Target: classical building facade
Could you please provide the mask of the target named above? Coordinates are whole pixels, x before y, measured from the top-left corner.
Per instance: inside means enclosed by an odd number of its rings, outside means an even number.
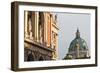
[[[33,61],[48,60],[56,60],[58,57],[58,49],[57,51],[58,45],[58,32],[59,28],[58,30],[57,19],[57,15],[53,14],[49,12],[39,12],[29,11],[25,11],[24,14],[24,18],[25,16],[24,21],[25,19],[24,23],[25,27],[24,32],[24,61]]]
[[[71,42],[69,48],[68,47],[68,52],[64,58],[65,59],[81,59],[90,58],[89,51],[89,49],[85,40],[80,37],[80,33],[78,28],[77,30],[75,39]]]

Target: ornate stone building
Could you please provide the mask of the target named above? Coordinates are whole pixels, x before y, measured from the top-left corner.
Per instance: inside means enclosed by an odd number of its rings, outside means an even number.
[[[53,14],[49,12],[39,12],[29,11],[25,11],[24,14],[25,20],[24,18],[25,22],[24,20],[25,27],[24,36],[24,61],[33,61],[48,60],[56,60],[58,57],[58,49],[57,51],[58,45],[58,32],[59,28],[58,30],[57,19],[57,15]]]
[[[90,58],[89,51],[89,49],[85,40],[80,37],[80,33],[78,29],[77,30],[75,39],[71,42],[69,48],[68,47],[68,52],[64,58],[65,59],[81,59]]]

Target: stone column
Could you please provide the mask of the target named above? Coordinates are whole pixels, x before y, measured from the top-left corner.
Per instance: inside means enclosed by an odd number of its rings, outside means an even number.
[[[47,25],[46,20],[47,22],[46,18],[47,20],[46,15],[46,13],[44,11],[44,43],[46,46],[47,40],[47,32],[46,28],[47,30]]]
[[[29,36],[28,31],[28,13],[29,12],[25,11],[25,32],[24,30],[25,34],[25,36],[24,36],[26,40]]]
[[[76,58],[77,58],[81,57],[79,55],[79,44],[76,44]]]
[[[38,12],[36,12],[35,15],[35,38],[37,42],[39,41],[38,34],[38,29],[39,21],[38,23],[39,19]]]

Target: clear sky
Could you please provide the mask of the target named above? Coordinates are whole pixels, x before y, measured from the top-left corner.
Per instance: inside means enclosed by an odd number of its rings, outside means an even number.
[[[55,13],[57,14],[57,18],[59,29],[60,29],[58,35],[59,33],[58,38],[58,47],[59,59],[60,59],[64,58],[67,53],[67,51],[71,42],[75,37],[75,34],[78,27],[79,29],[81,38],[83,38],[87,43],[88,47],[90,47],[90,14],[85,14],[71,13]]]

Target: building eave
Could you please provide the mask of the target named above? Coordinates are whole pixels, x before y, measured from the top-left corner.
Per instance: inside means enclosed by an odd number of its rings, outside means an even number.
[[[49,48],[46,46],[42,44],[29,39],[26,39],[23,41],[33,45],[37,46],[44,49],[44,50],[48,50],[49,51],[54,52],[55,50],[51,48]]]

